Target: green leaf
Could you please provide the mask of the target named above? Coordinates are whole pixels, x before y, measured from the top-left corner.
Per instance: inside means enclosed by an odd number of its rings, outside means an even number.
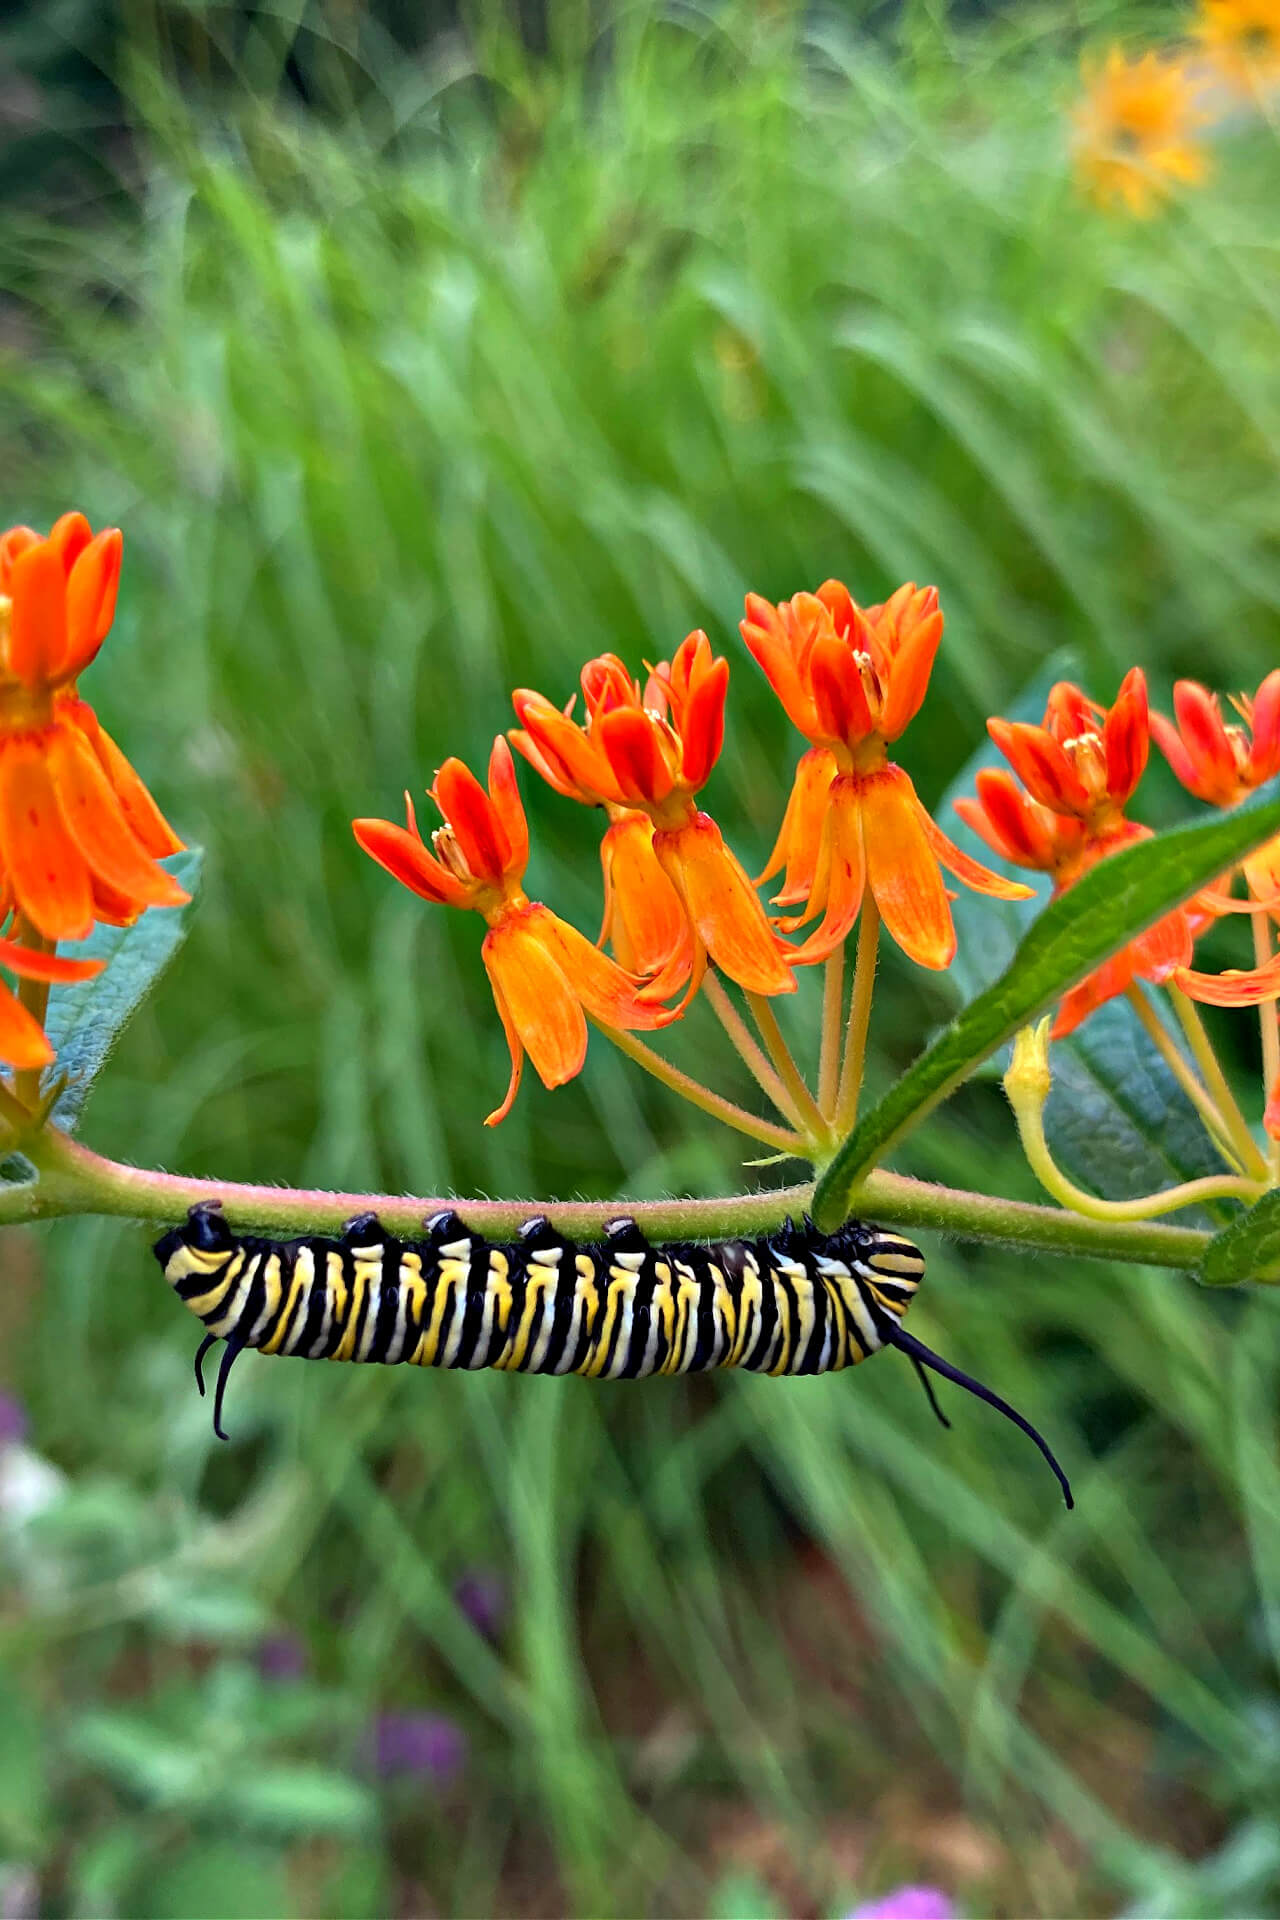
[[[200,849],[190,849],[161,863],[193,897],[190,906],[148,910],[130,927],[97,926],[87,940],[66,947],[68,956],[102,958],[108,962],[102,973],[88,981],[52,990],[45,1030],[59,1057],[45,1073],[45,1086],[52,1086],[65,1077],[66,1083],[52,1111],[53,1122],[73,1132],[92,1085],[128,1021],[154,986],[187,935],[197,897],[203,856]]]
[[[1263,1195],[1249,1211],[1219,1232],[1209,1244],[1197,1277],[1207,1285],[1228,1285],[1250,1280],[1274,1282],[1280,1280],[1280,1190],[1271,1190]]]
[[[1129,848],[1098,865],[1065,894],[1050,903],[1028,929],[1005,973],[953,1020],[838,1149],[816,1187],[813,1212],[820,1230],[832,1231],[845,1216],[849,1196],[859,1179],[897,1144],[918,1120],[966,1079],[985,1058],[1137,934],[1280,831],[1280,781],[1271,781],[1236,811],[1183,826]]]
[[[225,1783],[221,1801],[223,1817],[260,1831],[288,1835],[316,1832],[331,1836],[357,1833],[373,1825],[375,1806],[371,1791],[359,1782],[319,1766],[299,1763],[292,1765],[258,1766]]]
[[[1222,1161],[1194,1107],[1125,999],[1104,1004],[1081,1028],[1052,1047],[1053,1089],[1045,1110],[1045,1131],[1055,1160],[1071,1178],[1106,1199],[1118,1199],[1222,1172]],[[971,757],[938,803],[938,819],[961,846],[1008,877],[1041,882],[1039,899],[1006,903],[962,891],[952,907],[958,942],[956,958],[944,979],[961,1005],[991,985],[1009,965],[1021,939],[1048,899],[1048,877],[1029,875],[993,853],[953,811],[955,798],[973,793],[978,771],[1004,762],[989,739]],[[1007,709],[1008,719],[1039,722],[1052,684],[1080,677],[1077,657],[1065,648],[1052,656]],[[1221,1203],[1185,1212],[1184,1223],[1209,1226],[1230,1216]],[[980,1070],[997,1075],[1006,1063],[1002,1048]]]

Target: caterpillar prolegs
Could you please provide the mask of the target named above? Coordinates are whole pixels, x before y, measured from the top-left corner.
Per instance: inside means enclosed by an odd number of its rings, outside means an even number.
[[[216,1202],[193,1206],[184,1225],[165,1234],[154,1246],[166,1279],[207,1329],[194,1366],[202,1395],[204,1353],[218,1340],[225,1342],[215,1394],[214,1429],[223,1439],[222,1409],[229,1369],[244,1348],[308,1358],[629,1379],[736,1367],[777,1376],[825,1373],[855,1365],[887,1345],[909,1355],[941,1420],[926,1368],[994,1406],[1033,1440],[1059,1479],[1068,1508],[1073,1504],[1068,1481],[1043,1437],[1007,1402],[917,1341],[900,1324],[924,1273],[924,1257],[911,1242],[872,1224],[850,1220],[833,1235],[821,1235],[806,1219],[756,1240],[652,1245],[629,1216],[611,1221],[600,1242],[576,1245],[540,1214],[528,1220],[510,1245],[489,1243],[449,1210],[430,1217],[421,1240],[401,1240],[384,1231],[375,1213],[356,1216],[336,1239],[311,1236],[285,1242],[234,1234]]]

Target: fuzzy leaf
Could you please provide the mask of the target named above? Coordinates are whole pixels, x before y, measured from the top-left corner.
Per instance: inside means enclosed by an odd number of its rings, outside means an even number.
[[[56,1125],[73,1132],[93,1083],[130,1018],[155,985],[189,932],[199,887],[202,859],[200,849],[191,849],[161,862],[193,897],[187,907],[148,910],[131,927],[96,926],[87,940],[65,949],[75,957],[106,958],[107,966],[92,980],[53,989],[45,1029],[58,1057],[45,1074],[46,1086],[65,1078],[66,1084],[53,1109],[52,1118]]]
[[[1197,1277],[1207,1285],[1228,1285],[1250,1280],[1275,1282],[1280,1279],[1280,1190],[1271,1190],[1263,1195],[1249,1211],[1219,1232],[1209,1244]]]

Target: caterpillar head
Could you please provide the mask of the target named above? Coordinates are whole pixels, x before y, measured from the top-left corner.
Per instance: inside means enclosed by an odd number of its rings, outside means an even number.
[[[155,1243],[154,1251],[161,1266],[165,1268],[175,1251],[184,1246],[203,1252],[231,1251],[236,1242],[223,1215],[220,1202],[203,1202],[192,1207],[183,1226],[171,1229]]]

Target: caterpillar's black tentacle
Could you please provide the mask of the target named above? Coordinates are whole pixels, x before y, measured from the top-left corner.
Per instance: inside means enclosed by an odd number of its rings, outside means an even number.
[[[900,1326],[895,1324],[883,1330],[885,1340],[908,1354],[920,1368],[926,1367],[963,1388],[999,1411],[1032,1439],[1059,1481],[1068,1510],[1073,1509],[1074,1503],[1069,1481],[1045,1439],[1029,1421],[992,1390],[947,1362]]]
[[[231,1369],[239,1355],[244,1350],[242,1345],[229,1340],[224,1347],[220,1363],[215,1395],[213,1422],[215,1436],[224,1442],[229,1440],[229,1436],[224,1430],[222,1424],[222,1413],[225,1392]]]
[[[828,1237],[806,1220],[786,1222],[765,1238],[653,1246],[630,1215],[609,1220],[595,1243],[576,1245],[542,1213],[528,1218],[512,1242],[492,1245],[449,1208],[424,1221],[422,1238],[401,1241],[368,1212],[346,1222],[338,1238],[309,1236],[286,1242],[234,1234],[216,1203],[204,1203],[155,1246],[167,1280],[207,1329],[195,1368],[203,1391],[201,1364],[211,1341],[225,1340],[215,1399],[215,1430],[221,1438],[226,1379],[237,1354],[248,1346],[268,1354],[340,1361],[561,1374],[620,1380],[731,1368],[778,1376],[826,1373],[856,1365],[889,1343],[910,1354],[937,1417],[947,1426],[925,1369],[945,1375],[992,1404],[1031,1435],[1057,1473],[1070,1505],[1068,1484],[1042,1439],[1011,1407],[901,1332],[900,1325],[924,1273],[923,1256],[911,1243],[883,1228],[853,1220]]]
[[[938,1421],[945,1429],[950,1430],[952,1423],[942,1410],[927,1372],[919,1359],[913,1356],[913,1365],[934,1414]]]
[[[206,1334],[199,1346],[194,1359],[194,1372],[198,1391],[201,1397],[205,1397],[206,1390],[203,1375],[203,1362],[206,1354],[211,1347],[215,1345],[217,1336],[210,1334]]]

